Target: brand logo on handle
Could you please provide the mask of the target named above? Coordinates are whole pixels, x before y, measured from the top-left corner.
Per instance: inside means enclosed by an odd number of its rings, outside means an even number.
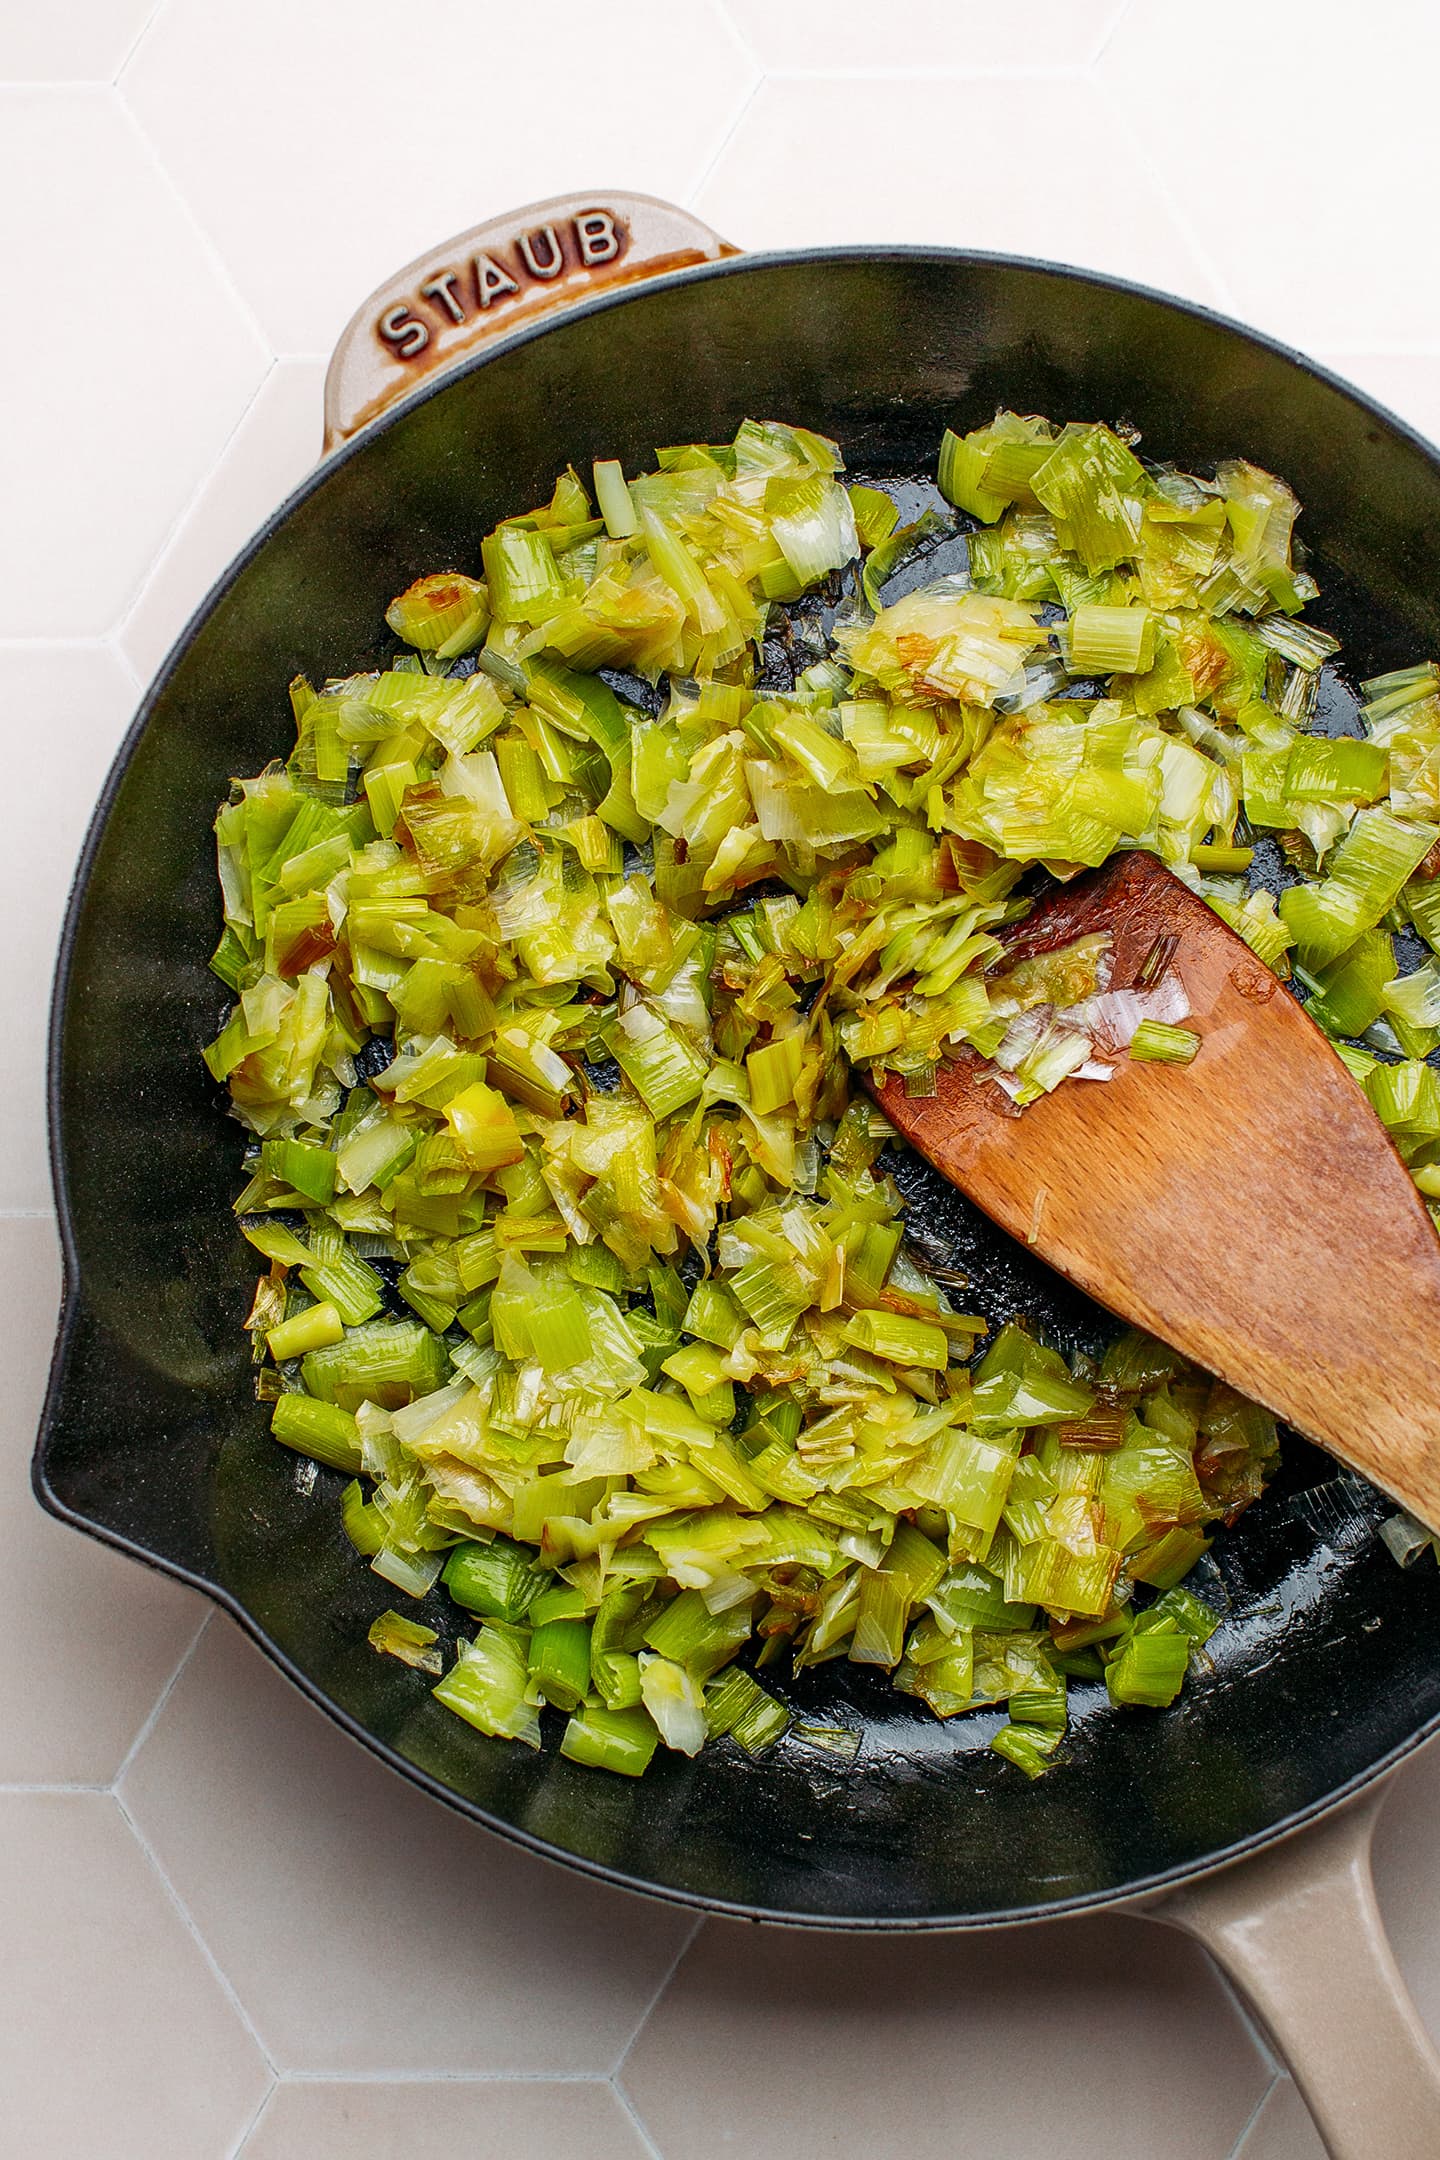
[[[375,333],[389,354],[403,361],[415,361],[447,330],[480,320],[567,274],[596,269],[622,260],[630,242],[626,227],[616,213],[595,207],[521,233],[507,246],[478,251],[466,260],[427,277],[410,299],[387,306],[375,321]]]

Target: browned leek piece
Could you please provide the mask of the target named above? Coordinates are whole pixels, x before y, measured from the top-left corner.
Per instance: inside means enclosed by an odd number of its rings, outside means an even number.
[[[1325,1037],[1249,947],[1153,855],[1134,851],[1046,898],[1017,929],[1008,949],[1017,962],[1103,929],[1113,938],[1112,988],[1133,983],[1159,938],[1172,938],[1202,1048],[1189,1067],[1118,1059],[1111,1082],[1068,1082],[1017,1115],[974,1052],[942,1065],[933,1097],[909,1097],[895,1075],[875,1090],[887,1116],[911,1144],[1003,1227],[1103,1305],[1158,1336],[1292,1424],[1440,1531],[1440,1244],[1427,1211],[1379,1120]]]

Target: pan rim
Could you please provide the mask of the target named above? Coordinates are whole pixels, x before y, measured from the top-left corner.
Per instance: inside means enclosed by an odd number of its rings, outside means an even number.
[[[1283,341],[1225,314],[1129,279],[1036,258],[983,250],[894,244],[768,250],[705,263],[591,297],[548,319],[518,327],[409,393],[328,456],[270,513],[193,610],[141,698],[102,785],[76,863],[59,936],[46,1036],[47,1143],[62,1261],[62,1301],[30,1473],[37,1502],[56,1519],[199,1591],[234,1620],[283,1675],[347,1734],[407,1781],[467,1819],[536,1856],[637,1895],[705,1914],[778,1926],[856,1933],[977,1932],[1025,1926],[1099,1910],[1139,1907],[1278,1844],[1376,1784],[1440,1730],[1440,1713],[1420,1723],[1407,1738],[1333,1789],[1264,1828],[1195,1859],[1115,1887],[983,1913],[845,1915],[774,1908],[721,1898],[632,1875],[617,1865],[586,1858],[495,1815],[410,1761],[357,1720],[304,1673],[231,1592],[211,1579],[87,1516],[60,1497],[50,1480],[47,1453],[85,1289],[62,1148],[62,1044],[81,916],[93,868],[117,795],[157,706],[194,641],[226,595],[291,515],[366,447],[458,381],[570,325],[674,288],[787,268],[870,263],[1024,272],[1144,302],[1221,331],[1340,393],[1440,471],[1440,448],[1358,386]]]

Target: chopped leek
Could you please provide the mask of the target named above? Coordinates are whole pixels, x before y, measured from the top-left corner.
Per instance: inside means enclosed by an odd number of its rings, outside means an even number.
[[[1192,1031],[1147,1018],[1141,1022],[1129,1045],[1129,1054],[1132,1060],[1184,1064],[1192,1063],[1200,1049],[1200,1038]]]
[[[443,1671],[444,1655],[437,1647],[438,1632],[388,1609],[373,1622],[368,1632],[368,1639],[372,1647],[418,1670],[437,1675]]]
[[[1336,642],[1300,615],[1314,591],[1293,540],[1298,503],[1283,482],[1238,459],[1204,479],[1143,462],[1121,431],[1006,412],[939,445],[940,510],[906,524],[888,485],[846,483],[838,447],[806,428],[747,420],[728,444],[668,448],[646,472],[603,459],[497,526],[468,567],[418,577],[385,612],[406,653],[366,672],[290,686],[294,751],[236,785],[215,823],[224,930],[209,964],[235,1002],[205,1057],[250,1139],[237,1215],[265,1265],[247,1321],[276,1442],[342,1475],[337,1532],[386,1583],[475,1617],[447,1673],[437,1631],[388,1612],[371,1629],[373,1647],[437,1677],[436,1699],[485,1734],[540,1745],[549,1730],[570,1761],[630,1775],[725,1737],[758,1756],[782,1738],[848,1758],[858,1736],[790,1715],[818,1664],[868,1665],[940,1719],[1006,1704],[994,1752],[1028,1777],[1063,1765],[1067,1678],[1101,1678],[1117,1707],[1169,1703],[1218,1620],[1186,1582],[1217,1528],[1260,1495],[1278,1460],[1274,1419],[1146,1336],[1124,1335],[1094,1368],[1006,1325],[968,1371],[984,1323],[908,1247],[881,1120],[854,1076],[887,1069],[924,1094],[952,1056],[980,1057],[1011,1107],[1130,1057],[1185,1066],[1199,1050],[1176,952],[1165,942],[1123,983],[1104,937],[1016,963],[1005,947],[1042,869],[1064,876],[1131,846],[1158,853],[1283,977],[1292,969],[1428,1198],[1440,1199],[1440,964],[1393,942],[1407,922],[1440,955],[1440,671],[1428,663],[1371,682],[1356,734],[1322,733],[1318,680]],[[1278,845],[1289,867],[1278,902],[1260,876]]]

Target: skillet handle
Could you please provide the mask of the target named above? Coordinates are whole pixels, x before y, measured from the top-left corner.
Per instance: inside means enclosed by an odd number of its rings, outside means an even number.
[[[342,333],[326,374],[324,450],[327,454],[402,398],[496,338],[608,289],[740,253],[687,211],[639,193],[612,191],[547,199],[458,235],[399,271],[364,302]]]
[[[1144,1908],[1146,1916],[1198,1938],[1235,1983],[1264,2025],[1308,2105],[1332,2160],[1421,2160],[1440,2152],[1440,2063],[1393,1958],[1376,1901],[1371,1870],[1372,1831],[1386,1792],[1383,1786],[1327,1817],[1318,1827],[1286,1839],[1257,1856],[1182,1887]]]

